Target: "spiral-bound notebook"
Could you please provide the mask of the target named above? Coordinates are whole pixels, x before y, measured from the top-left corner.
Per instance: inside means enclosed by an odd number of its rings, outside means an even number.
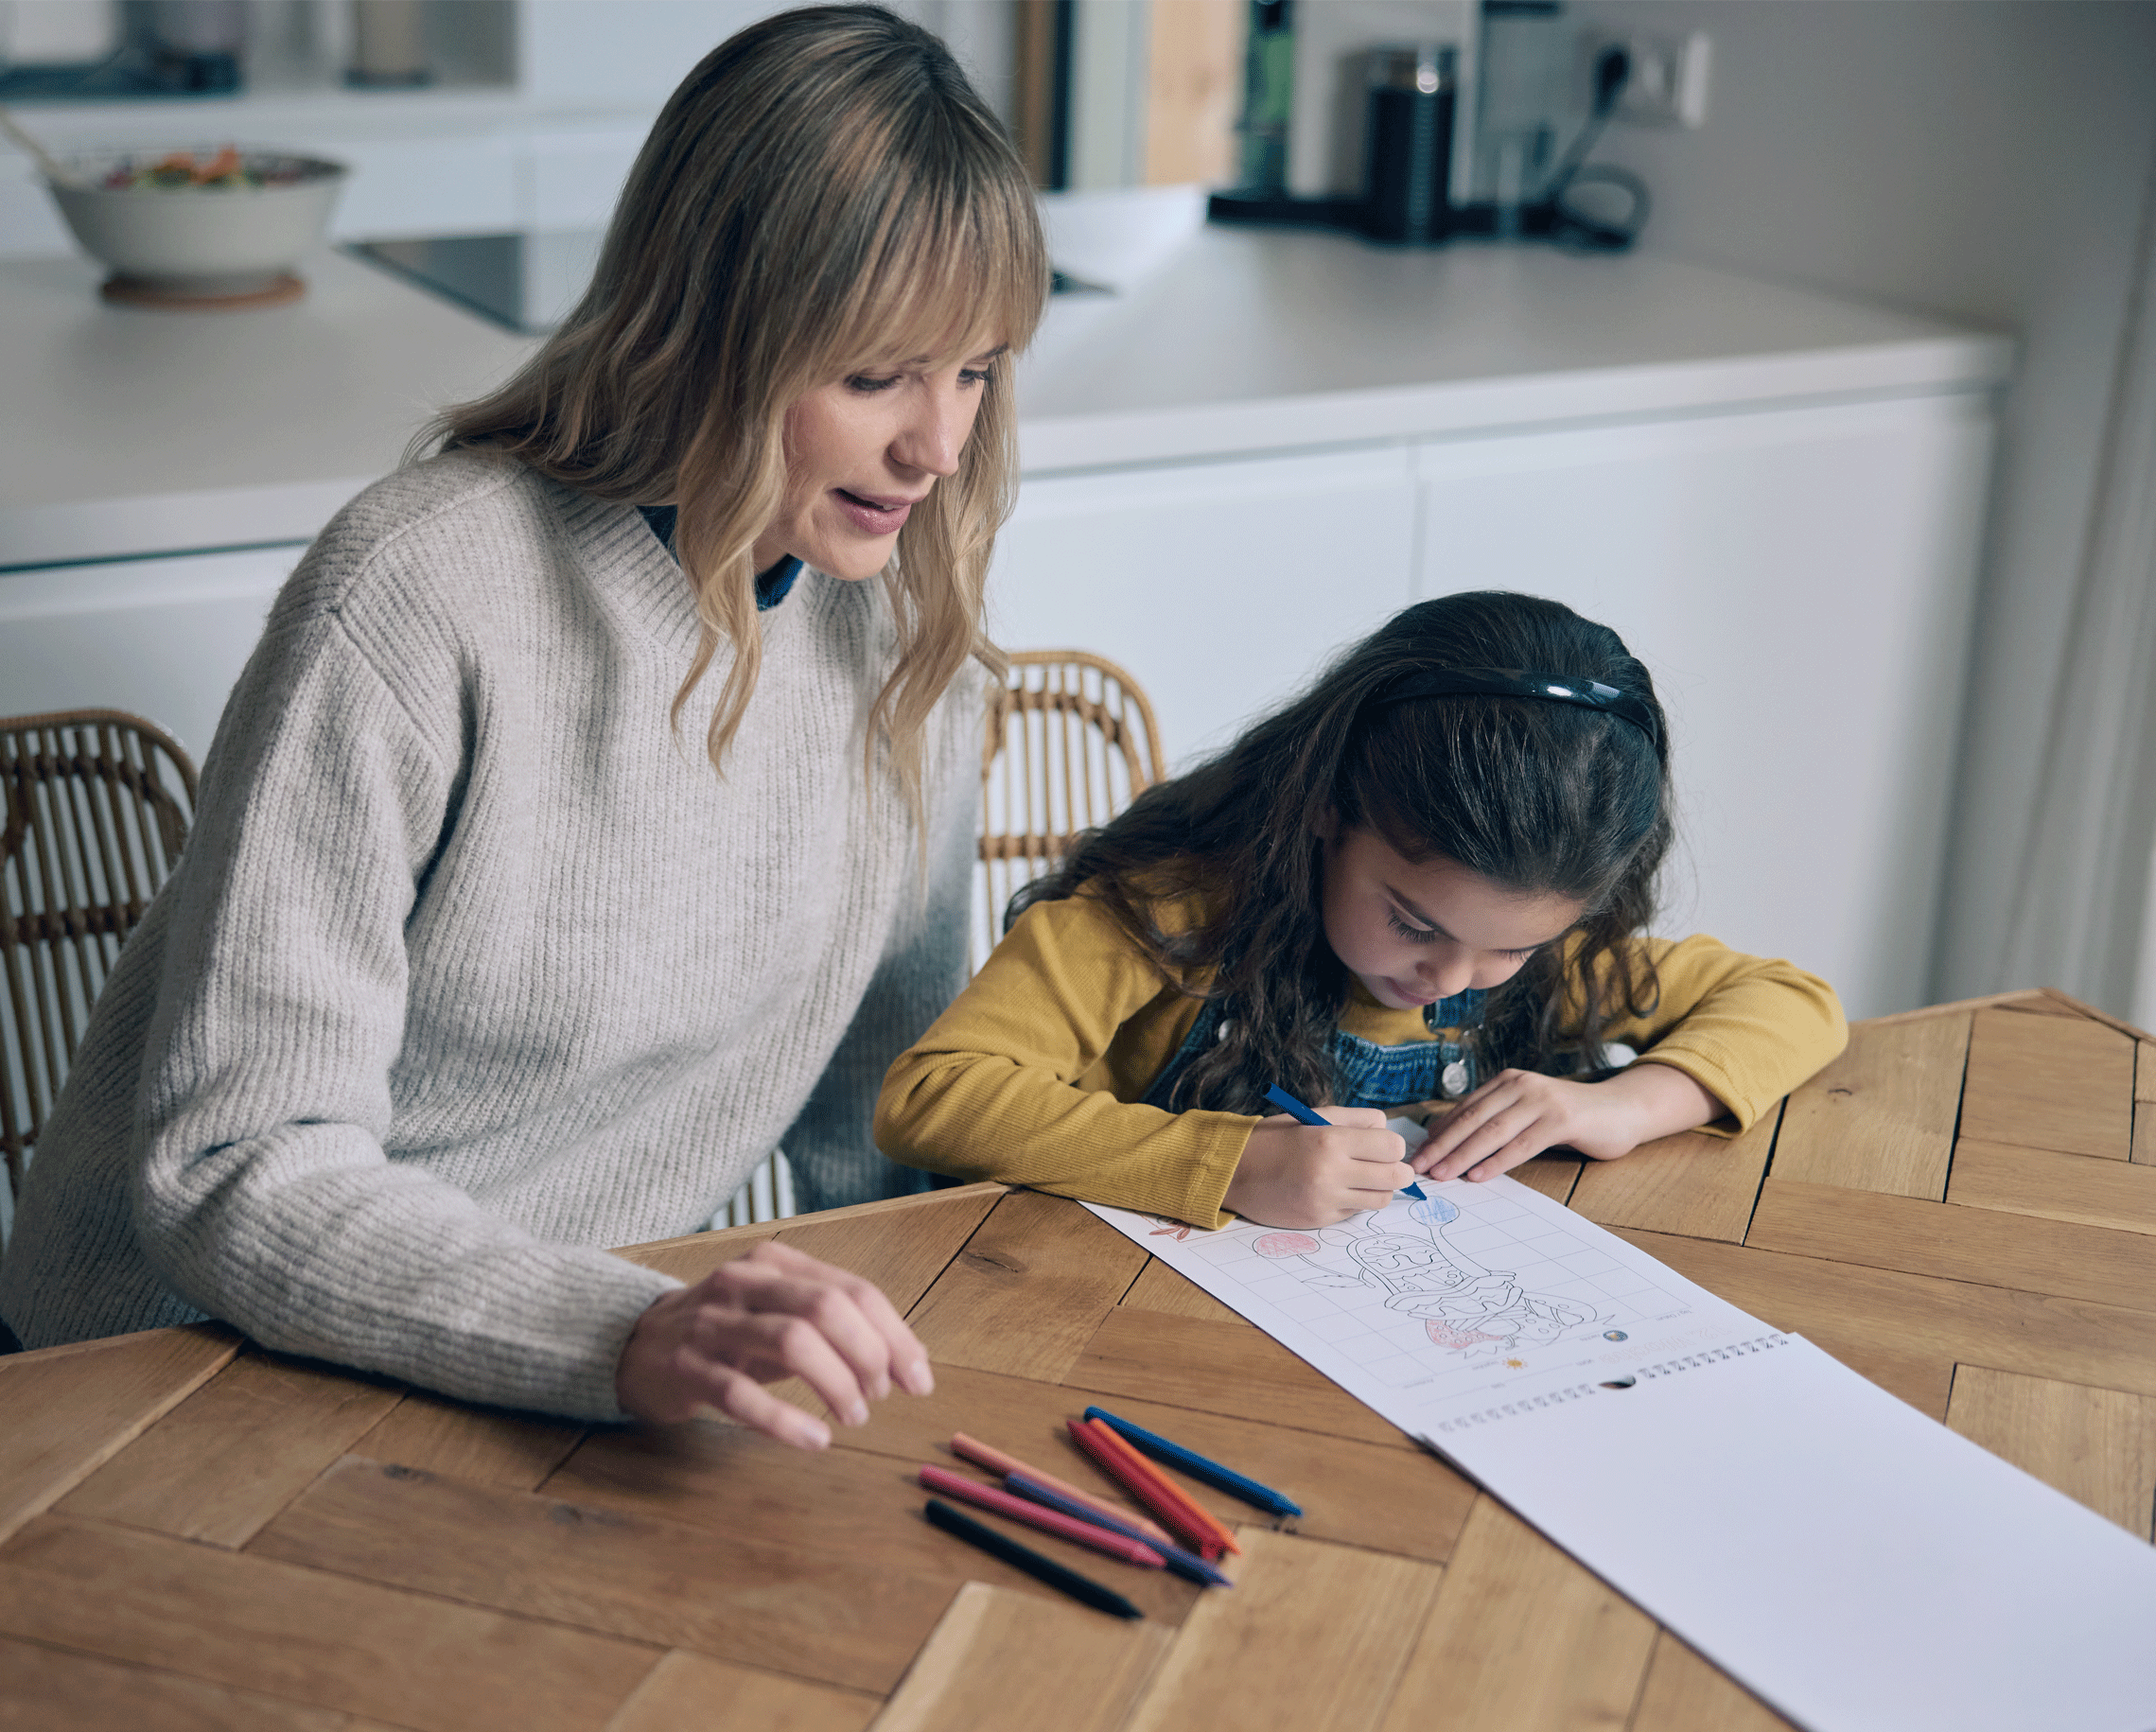
[[[1797,1337],[1779,1333],[1563,1206],[1507,1178],[1481,1185],[1453,1181],[1335,1228],[1295,1232],[1239,1223],[1214,1233],[1120,1210],[1087,1206],[1480,1483],[1547,1536],[1811,1732],[2156,1732],[2156,1549],[1937,1424]]]

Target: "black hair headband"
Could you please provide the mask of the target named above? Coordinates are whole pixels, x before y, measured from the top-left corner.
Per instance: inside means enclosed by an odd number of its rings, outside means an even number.
[[[1636,726],[1659,751],[1660,733],[1651,708],[1639,698],[1605,684],[1538,672],[1490,668],[1439,668],[1406,675],[1379,693],[1376,700],[1380,706],[1424,698],[1461,695],[1528,698],[1564,702],[1608,713]]]

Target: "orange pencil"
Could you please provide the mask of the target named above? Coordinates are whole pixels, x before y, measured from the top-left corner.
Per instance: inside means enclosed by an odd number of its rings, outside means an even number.
[[[954,1434],[950,1444],[955,1454],[1001,1476],[1021,1473],[1043,1487],[1130,1526],[1165,1544],[1177,1543],[1167,1531],[1140,1514],[1095,1496],[1020,1460],[963,1433]]]
[[[1206,1510],[1103,1421],[1090,1419],[1087,1424],[1133,1473],[1150,1479],[1187,1512],[1193,1525],[1218,1548],[1241,1554],[1232,1533]]]
[[[1074,1442],[1107,1474],[1169,1526],[1185,1545],[1208,1560],[1217,1559],[1224,1548],[1214,1527],[1199,1524],[1187,1503],[1154,1478],[1134,1470],[1111,1443],[1103,1443],[1097,1431],[1082,1421],[1066,1422]]]

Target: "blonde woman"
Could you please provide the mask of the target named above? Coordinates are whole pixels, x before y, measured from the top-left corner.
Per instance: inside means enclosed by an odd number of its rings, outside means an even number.
[[[927,1388],[926,1356],[872,1286],[776,1246],[690,1289],[599,1249],[698,1230],[769,1152],[782,1146],[810,1207],[910,1187],[872,1148],[868,1124],[881,1075],[960,985],[980,699],[982,580],[1014,475],[1008,357],[1028,340],[1046,294],[1046,260],[1026,176],[996,124],[936,39],[875,8],[837,6],[773,17],[720,45],[671,97],[629,178],[590,292],[525,369],[494,395],[446,415],[437,454],[368,489],[331,523],[283,591],[207,756],[197,831],[114,973],[30,1172],[0,1284],[0,1315],[30,1347],[215,1316],[272,1346],[384,1373],[464,1397],[587,1417],[682,1418],[707,1403],[804,1445],[829,1440],[823,1424],[760,1387],[796,1373],[848,1422],[891,1387]]]

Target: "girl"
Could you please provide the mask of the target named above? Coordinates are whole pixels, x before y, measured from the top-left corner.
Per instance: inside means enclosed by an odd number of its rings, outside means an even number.
[[[441,453],[373,486],[333,521],[282,593],[208,753],[195,834],[109,983],[32,1166],[0,1282],[0,1314],[32,1346],[217,1316],[263,1342],[490,1402],[592,1418],[679,1418],[708,1403],[799,1443],[825,1442],[824,1426],[757,1385],[798,1372],[843,1419],[930,1374],[918,1341],[868,1284],[777,1247],[689,1288],[602,1248],[695,1232],[781,1141],[810,1207],[910,1186],[868,1144],[875,1078],[959,986],[979,733],[982,583],[1013,471],[1008,354],[1031,335],[1049,276],[1029,181],[1001,128],[936,39],[873,7],[835,7],[768,18],[714,49],[670,99],[632,171],[588,295],[515,379],[445,417]]]
[[[1192,773],[1155,786],[1014,899],[1008,935],[960,998],[890,1070],[877,1111],[878,1145],[896,1157],[954,1176],[996,1179],[1216,1227],[1232,1215],[1284,1228],[1325,1226],[1383,1204],[1413,1177],[1487,1179],[1553,1146],[1609,1160],[1655,1138],[1714,1121],[1735,1131],[1841,1050],[1846,1025],[1831,988],[1788,964],[1745,958],[1703,936],[1674,942],[1640,936],[1670,836],[1667,728],[1649,676],[1615,634],[1548,600],[1479,592],[1417,604],[1342,656],[1311,690]],[[1386,1111],[1441,1096],[1458,1103],[1407,1163]],[[1273,1084],[1322,1107],[1330,1128],[1261,1114]],[[1644,1056],[1612,1074],[1607,1049],[1621,1041]]]

